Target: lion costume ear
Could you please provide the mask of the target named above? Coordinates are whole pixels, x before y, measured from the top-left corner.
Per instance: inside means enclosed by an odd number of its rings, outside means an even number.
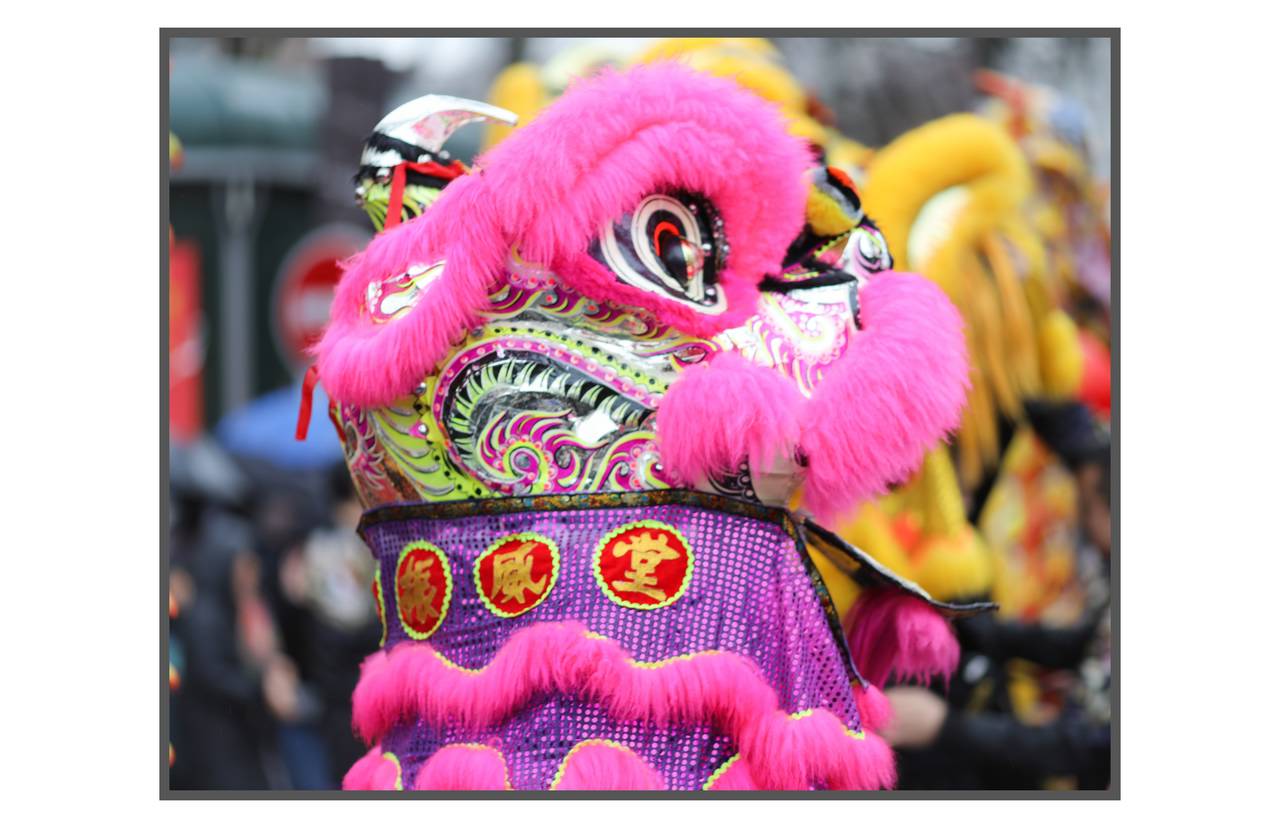
[[[450,96],[430,94],[411,100],[388,113],[375,127],[371,138],[391,139],[387,142],[367,141],[361,159],[361,166],[388,167],[407,161],[413,162],[439,156],[448,138],[459,128],[469,123],[484,122],[514,126],[518,118],[515,113],[486,103]],[[417,157],[406,157],[404,152],[392,153],[385,148],[379,149],[379,143],[411,147],[421,152]]]
[[[428,214],[380,233],[364,250],[344,263],[344,274],[335,294],[328,330],[313,350],[321,380],[336,399],[362,406],[382,405],[408,393],[427,371],[444,357],[452,343],[476,322],[487,301],[489,287],[500,275],[506,248],[496,212],[485,207],[491,200],[477,176],[465,175],[451,181]],[[363,148],[361,168],[397,168],[438,157],[451,134],[461,126],[480,121],[515,124],[515,114],[485,103],[441,95],[425,95],[397,107],[380,121]]]
[[[490,287],[501,278],[509,248],[483,179],[473,172],[450,182],[428,213],[378,235],[365,250],[348,260],[332,304],[330,324],[314,351],[321,380],[333,398],[362,407],[384,405],[407,394],[445,357],[452,346],[480,321],[479,313],[488,306]]]

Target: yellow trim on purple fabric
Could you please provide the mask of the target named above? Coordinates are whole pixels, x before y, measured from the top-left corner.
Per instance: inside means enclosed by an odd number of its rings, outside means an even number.
[[[811,708],[790,714],[789,717],[793,720],[798,720],[810,717],[816,712],[817,709]],[[856,740],[865,740],[865,732],[861,730],[855,731],[846,726],[844,729],[847,735]]]
[[[403,773],[401,764],[397,756],[389,751],[382,753],[382,759],[392,762],[395,766],[397,771],[394,790],[403,791]]]
[[[710,791],[716,782],[729,770],[731,766],[741,758],[739,753],[735,753],[712,773],[707,779],[702,786],[702,791]]]
[[[379,643],[380,648],[386,645],[388,634],[387,610],[384,592],[381,580],[381,562],[375,563],[375,576],[374,580],[375,592],[375,600],[377,604],[377,613],[381,627],[381,635]]]
[[[481,674],[487,669],[488,665],[478,668],[467,668],[454,662],[437,650],[432,651],[435,658],[444,664],[447,668],[465,673],[476,674]]]
[[[534,532],[522,532],[501,537],[493,543],[476,559],[473,569],[473,581],[481,601],[490,612],[502,618],[514,618],[530,611],[542,603],[549,595],[557,583],[561,565],[561,558],[559,548],[555,541],[548,537]],[[514,613],[503,610],[496,606],[485,592],[481,582],[481,564],[501,547],[513,541],[527,541],[541,543],[550,550],[552,559],[552,568],[545,586],[535,601],[528,606]]]
[[[680,661],[687,661],[702,656],[709,656],[722,654],[723,651],[713,650],[708,650],[672,656],[658,661],[645,662],[632,659],[627,660],[629,665],[643,669],[659,669],[672,663]]]

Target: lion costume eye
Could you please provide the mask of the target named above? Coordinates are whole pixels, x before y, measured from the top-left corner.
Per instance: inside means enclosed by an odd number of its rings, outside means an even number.
[[[703,313],[722,313],[725,309],[725,301],[717,283],[728,249],[723,237],[723,222],[709,202],[700,196],[684,193],[649,195],[633,211],[605,225],[591,248],[592,256],[610,269],[626,284],[688,304]]]
[[[860,275],[867,275],[891,269],[893,265],[892,257],[882,233],[870,219],[864,219],[862,223],[852,231],[841,262],[842,267]]]

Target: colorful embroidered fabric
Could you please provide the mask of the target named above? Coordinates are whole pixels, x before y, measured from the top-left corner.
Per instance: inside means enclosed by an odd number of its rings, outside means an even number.
[[[834,618],[813,587],[815,576],[787,513],[710,495],[674,491],[661,494],[526,498],[489,501],[483,510],[459,504],[382,507],[367,514],[362,533],[377,557],[383,591],[389,631],[385,648],[366,663],[355,697],[355,725],[363,736],[399,761],[406,787],[438,752],[462,743],[486,746],[500,754],[515,789],[548,789],[576,746],[599,739],[623,746],[655,773],[665,789],[700,790],[737,755],[754,787],[880,786],[890,783],[891,763],[884,766],[877,737],[862,730],[853,688],[858,679],[852,671]],[[404,551],[425,548],[442,550],[452,590],[446,601],[438,584],[403,570]],[[472,573],[514,539],[503,576],[482,591]],[[532,605],[514,618],[494,612],[493,603],[513,596]],[[558,550],[558,577],[538,568],[537,545]],[[438,626],[421,642],[417,630],[423,607],[433,607]],[[761,727],[795,730],[796,737],[763,745]],[[614,788],[616,780],[597,778],[594,784]]]

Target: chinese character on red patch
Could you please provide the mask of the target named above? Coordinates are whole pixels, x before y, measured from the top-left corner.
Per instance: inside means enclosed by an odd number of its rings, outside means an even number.
[[[452,594],[452,579],[444,552],[422,541],[408,544],[401,553],[396,572],[396,594],[398,615],[405,632],[414,639],[424,639],[430,636],[444,620]]]
[[[597,549],[595,557],[595,573],[597,581],[611,599],[624,606],[637,609],[654,609],[672,604],[684,593],[692,574],[693,560],[692,549],[677,529],[659,522],[646,520],[624,525],[606,535]]]
[[[474,574],[477,591],[481,599],[492,612],[503,617],[515,617],[532,609],[543,601],[551,592],[559,573],[559,550],[551,539],[532,533],[522,533],[497,540],[477,561]]]

